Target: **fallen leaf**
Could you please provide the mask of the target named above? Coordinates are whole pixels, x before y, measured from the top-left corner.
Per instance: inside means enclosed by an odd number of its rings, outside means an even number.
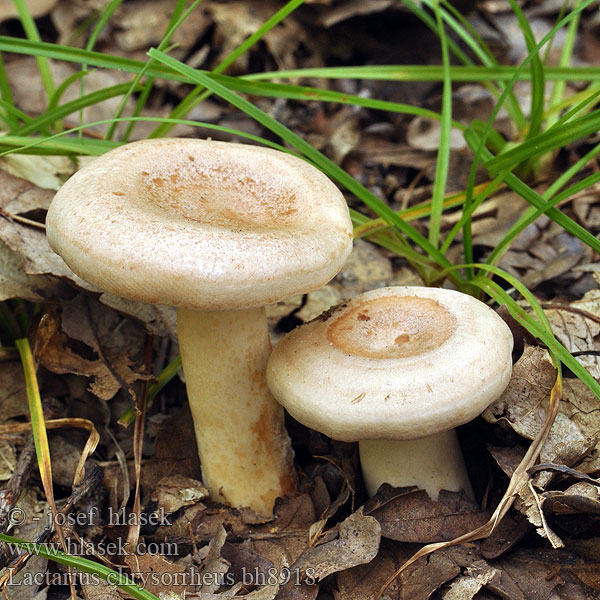
[[[55,287],[56,282],[46,276],[34,275],[29,275],[25,273],[21,259],[18,254],[1,242],[0,243],[0,301],[2,301],[14,298],[19,298],[33,302],[39,302],[43,301],[46,295],[50,295]],[[0,219],[4,218],[0,215]]]
[[[25,383],[21,361],[3,361],[1,364],[1,373],[2,371],[0,390],[0,420],[4,422],[15,417],[20,417],[29,414]]]
[[[199,591],[202,593],[211,593],[215,592],[220,588],[223,577],[229,569],[230,563],[221,557],[221,552],[227,536],[225,529],[221,526],[214,537],[209,544],[208,551],[202,570],[202,585]]]
[[[204,485],[200,482],[191,478],[180,475],[174,475],[163,478],[158,482],[152,498],[164,512],[167,515],[174,513],[183,507],[192,505],[208,496],[208,491]]]
[[[13,153],[0,158],[0,167],[5,171],[16,177],[21,178],[45,190],[58,190],[66,180],[76,169],[74,161],[70,158],[65,156],[55,156],[20,154]],[[47,201],[35,208],[48,208],[52,195],[44,194]],[[18,196],[14,199],[20,203],[22,199]],[[18,212],[26,212],[24,209]]]
[[[187,566],[170,560],[159,554],[152,554],[145,552],[138,554],[126,554],[122,559],[131,571],[131,576],[143,586],[146,590],[155,595],[162,592],[167,592],[171,590],[175,587],[179,593],[184,594],[193,590],[191,578],[186,577],[187,571]],[[139,543],[143,544],[143,540]]]
[[[564,490],[566,491],[554,490],[548,491],[543,493],[544,503],[544,509],[557,514],[574,514],[581,513],[593,515],[600,515],[600,487],[587,483],[579,482]]]
[[[444,549],[429,556],[421,558],[400,574],[387,589],[383,597],[392,600],[427,600],[447,582],[453,580],[466,567],[479,560],[476,544],[468,547],[460,546]],[[382,539],[381,549],[376,558],[370,563],[340,572],[337,576],[338,591],[335,595],[335,600],[373,600],[388,579],[414,553],[415,545],[393,543],[388,540]]]
[[[111,358],[110,363],[99,360],[89,360],[77,354],[69,347],[67,337],[59,331],[58,319],[47,312],[38,327],[36,339],[37,345],[35,352],[35,357],[44,367],[53,372],[59,374],[71,373],[94,378],[89,387],[90,391],[103,400],[109,400],[123,387],[132,395],[131,384],[141,379],[148,379],[148,375],[131,370],[132,363],[125,352]]]
[[[498,575],[498,571],[486,564],[479,566],[471,566],[466,569],[466,574],[455,579],[450,585],[447,590],[440,595],[443,600],[470,600],[486,585]]]
[[[485,420],[494,423],[500,421],[506,423],[520,435],[530,440],[534,439],[543,422],[549,397],[556,375],[547,351],[539,347],[526,346],[522,356],[514,366],[511,380],[500,398],[487,408],[482,415]],[[570,402],[561,401],[558,414],[539,457],[542,462],[571,465],[585,455],[590,450],[594,443],[590,436],[583,433],[579,427],[569,415],[580,411]],[[600,424],[594,415],[591,419]],[[569,387],[565,383],[565,391]]]
[[[366,513],[376,518],[380,524],[382,537],[399,541],[415,543],[429,543],[450,540],[477,528],[487,522],[491,512],[482,510],[462,492],[458,493],[441,490],[438,501],[433,501],[424,490],[396,491],[385,485],[369,503],[365,509]]]
[[[376,519],[370,516],[365,516],[360,509],[342,522],[339,526],[339,535],[338,539],[307,549],[299,559],[292,565],[291,569],[299,571],[306,578],[319,581],[328,575],[362,564],[368,563],[377,555],[381,536],[381,528]]]
[[[123,600],[116,586],[112,585],[100,578],[96,578],[98,579],[92,583],[80,585],[85,600]]]

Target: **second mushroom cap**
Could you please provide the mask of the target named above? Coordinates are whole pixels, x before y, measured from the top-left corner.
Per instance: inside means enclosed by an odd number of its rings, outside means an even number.
[[[341,441],[388,439],[404,440],[421,438],[468,422],[481,413],[506,388],[512,369],[511,353],[513,341],[509,328],[493,310],[471,296],[450,290],[418,287],[390,287],[367,292],[347,303],[334,308],[290,333],[274,349],[267,370],[267,381],[274,395],[295,418],[305,425]]]

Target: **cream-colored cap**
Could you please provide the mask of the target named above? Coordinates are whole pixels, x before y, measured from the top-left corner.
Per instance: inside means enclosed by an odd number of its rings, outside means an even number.
[[[55,196],[47,216],[47,234],[51,246],[78,275],[102,289],[129,299],[199,310],[227,310],[258,306],[321,287],[339,271],[351,250],[352,228],[345,199],[326,176],[303,160],[285,153],[260,147],[212,141],[170,138],[135,142],[110,151],[71,177]]]
[[[500,395],[508,383],[511,374],[513,338],[509,328],[499,316],[485,304],[463,293],[444,289],[416,287],[389,287],[368,292],[323,314],[285,336],[274,349],[267,368],[267,382],[275,398],[300,422],[337,440],[352,441],[375,439],[416,439],[449,429],[472,420]]]

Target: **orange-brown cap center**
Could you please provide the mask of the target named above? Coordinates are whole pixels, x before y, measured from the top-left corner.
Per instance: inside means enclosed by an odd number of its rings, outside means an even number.
[[[382,297],[364,301],[346,311],[329,325],[326,336],[333,345],[344,353],[370,358],[388,359],[415,356],[439,347],[451,336],[456,327],[456,319],[447,309],[434,300],[415,296]]]

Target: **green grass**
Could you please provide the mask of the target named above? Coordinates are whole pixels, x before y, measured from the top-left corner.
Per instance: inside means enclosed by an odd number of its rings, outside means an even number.
[[[600,153],[600,143],[556,177],[541,195],[532,186],[537,174],[549,168],[557,151],[600,131],[600,68],[572,67],[571,61],[581,15],[595,0],[578,0],[563,10],[554,26],[540,41],[536,41],[526,18],[516,0],[509,0],[521,30],[529,54],[519,66],[500,65],[487,45],[461,14],[446,0],[405,1],[405,5],[439,37],[442,65],[380,65],[301,69],[230,76],[225,71],[304,1],[290,0],[210,72],[196,70],[169,55],[171,37],[200,2],[177,1],[162,40],[143,62],[95,51],[96,42],[121,1],[113,0],[92,19],[84,49],[42,42],[24,0],[15,1],[27,39],[0,36],[0,118],[4,133],[0,137],[0,154],[17,153],[77,156],[99,155],[129,140],[135,123],[149,120],[157,124],[150,137],[164,136],[177,124],[214,129],[298,155],[316,166],[362,203],[364,211],[351,211],[357,237],[363,237],[402,256],[429,285],[439,285],[447,278],[456,288],[507,307],[511,315],[547,347],[558,369],[563,363],[600,398],[600,386],[555,337],[535,295],[497,265],[518,235],[543,214],[596,252],[600,252],[599,240],[558,208],[562,201],[600,182],[600,174],[586,171]],[[376,111],[384,111],[438,120],[441,125],[441,134],[431,200],[398,213],[296,133],[259,108],[250,97],[282,98],[297,101],[353,105]],[[352,95],[305,84],[310,80],[336,78],[400,81],[436,81],[442,83],[442,102],[440,114],[417,106]],[[499,189],[511,189],[530,205],[483,262],[475,262],[472,238],[472,214]],[[49,105],[42,115],[28,115],[15,107],[5,69],[7,53],[35,56]],[[216,96],[263,126],[269,139],[210,124],[188,120],[189,111],[210,96]],[[478,82],[488,89],[497,103],[487,122],[456,123],[452,115],[452,87],[459,82]],[[446,195],[450,152],[450,132],[453,127],[461,131],[473,155],[471,171],[462,194]],[[157,83],[161,81],[188,83],[192,88],[166,118],[144,118],[140,115]],[[12,347],[27,334],[31,312],[17,301],[0,303],[0,346]],[[91,71],[100,68],[130,73],[131,81],[84,94],[84,81]],[[112,119],[85,124],[82,111],[112,97],[122,100]],[[64,61],[81,67],[71,78],[55,85],[50,72],[50,61]],[[504,107],[519,134],[508,141],[495,128],[495,118]],[[558,66],[546,65],[549,46],[562,28],[566,36]],[[513,91],[516,81],[531,81],[531,104],[524,112]],[[180,365],[175,360],[148,390],[149,400],[173,377]],[[442,217],[449,210],[461,210],[460,219],[448,233],[442,230]],[[86,137],[85,128],[102,123],[110,125],[103,140]],[[461,234],[463,264],[453,265],[447,256]],[[36,418],[41,460],[47,462],[40,426],[39,407],[34,402],[32,415]],[[566,82],[586,82],[587,88],[569,97],[565,95]],[[81,558],[76,567],[106,574],[101,566]],[[149,600],[155,597],[135,587],[123,587],[139,600]],[[490,181],[483,186],[474,184],[479,167],[486,171]],[[80,86],[77,99],[64,102],[64,94],[70,86]],[[125,103],[135,97],[134,116],[123,117]],[[18,342],[26,368],[32,373],[22,341]],[[127,123],[123,136],[117,137],[117,124]],[[50,558],[66,564],[74,558],[56,556]],[[552,89],[548,104],[545,99],[547,89]],[[130,412],[121,421],[131,422]],[[118,584],[133,585],[124,579]]]

